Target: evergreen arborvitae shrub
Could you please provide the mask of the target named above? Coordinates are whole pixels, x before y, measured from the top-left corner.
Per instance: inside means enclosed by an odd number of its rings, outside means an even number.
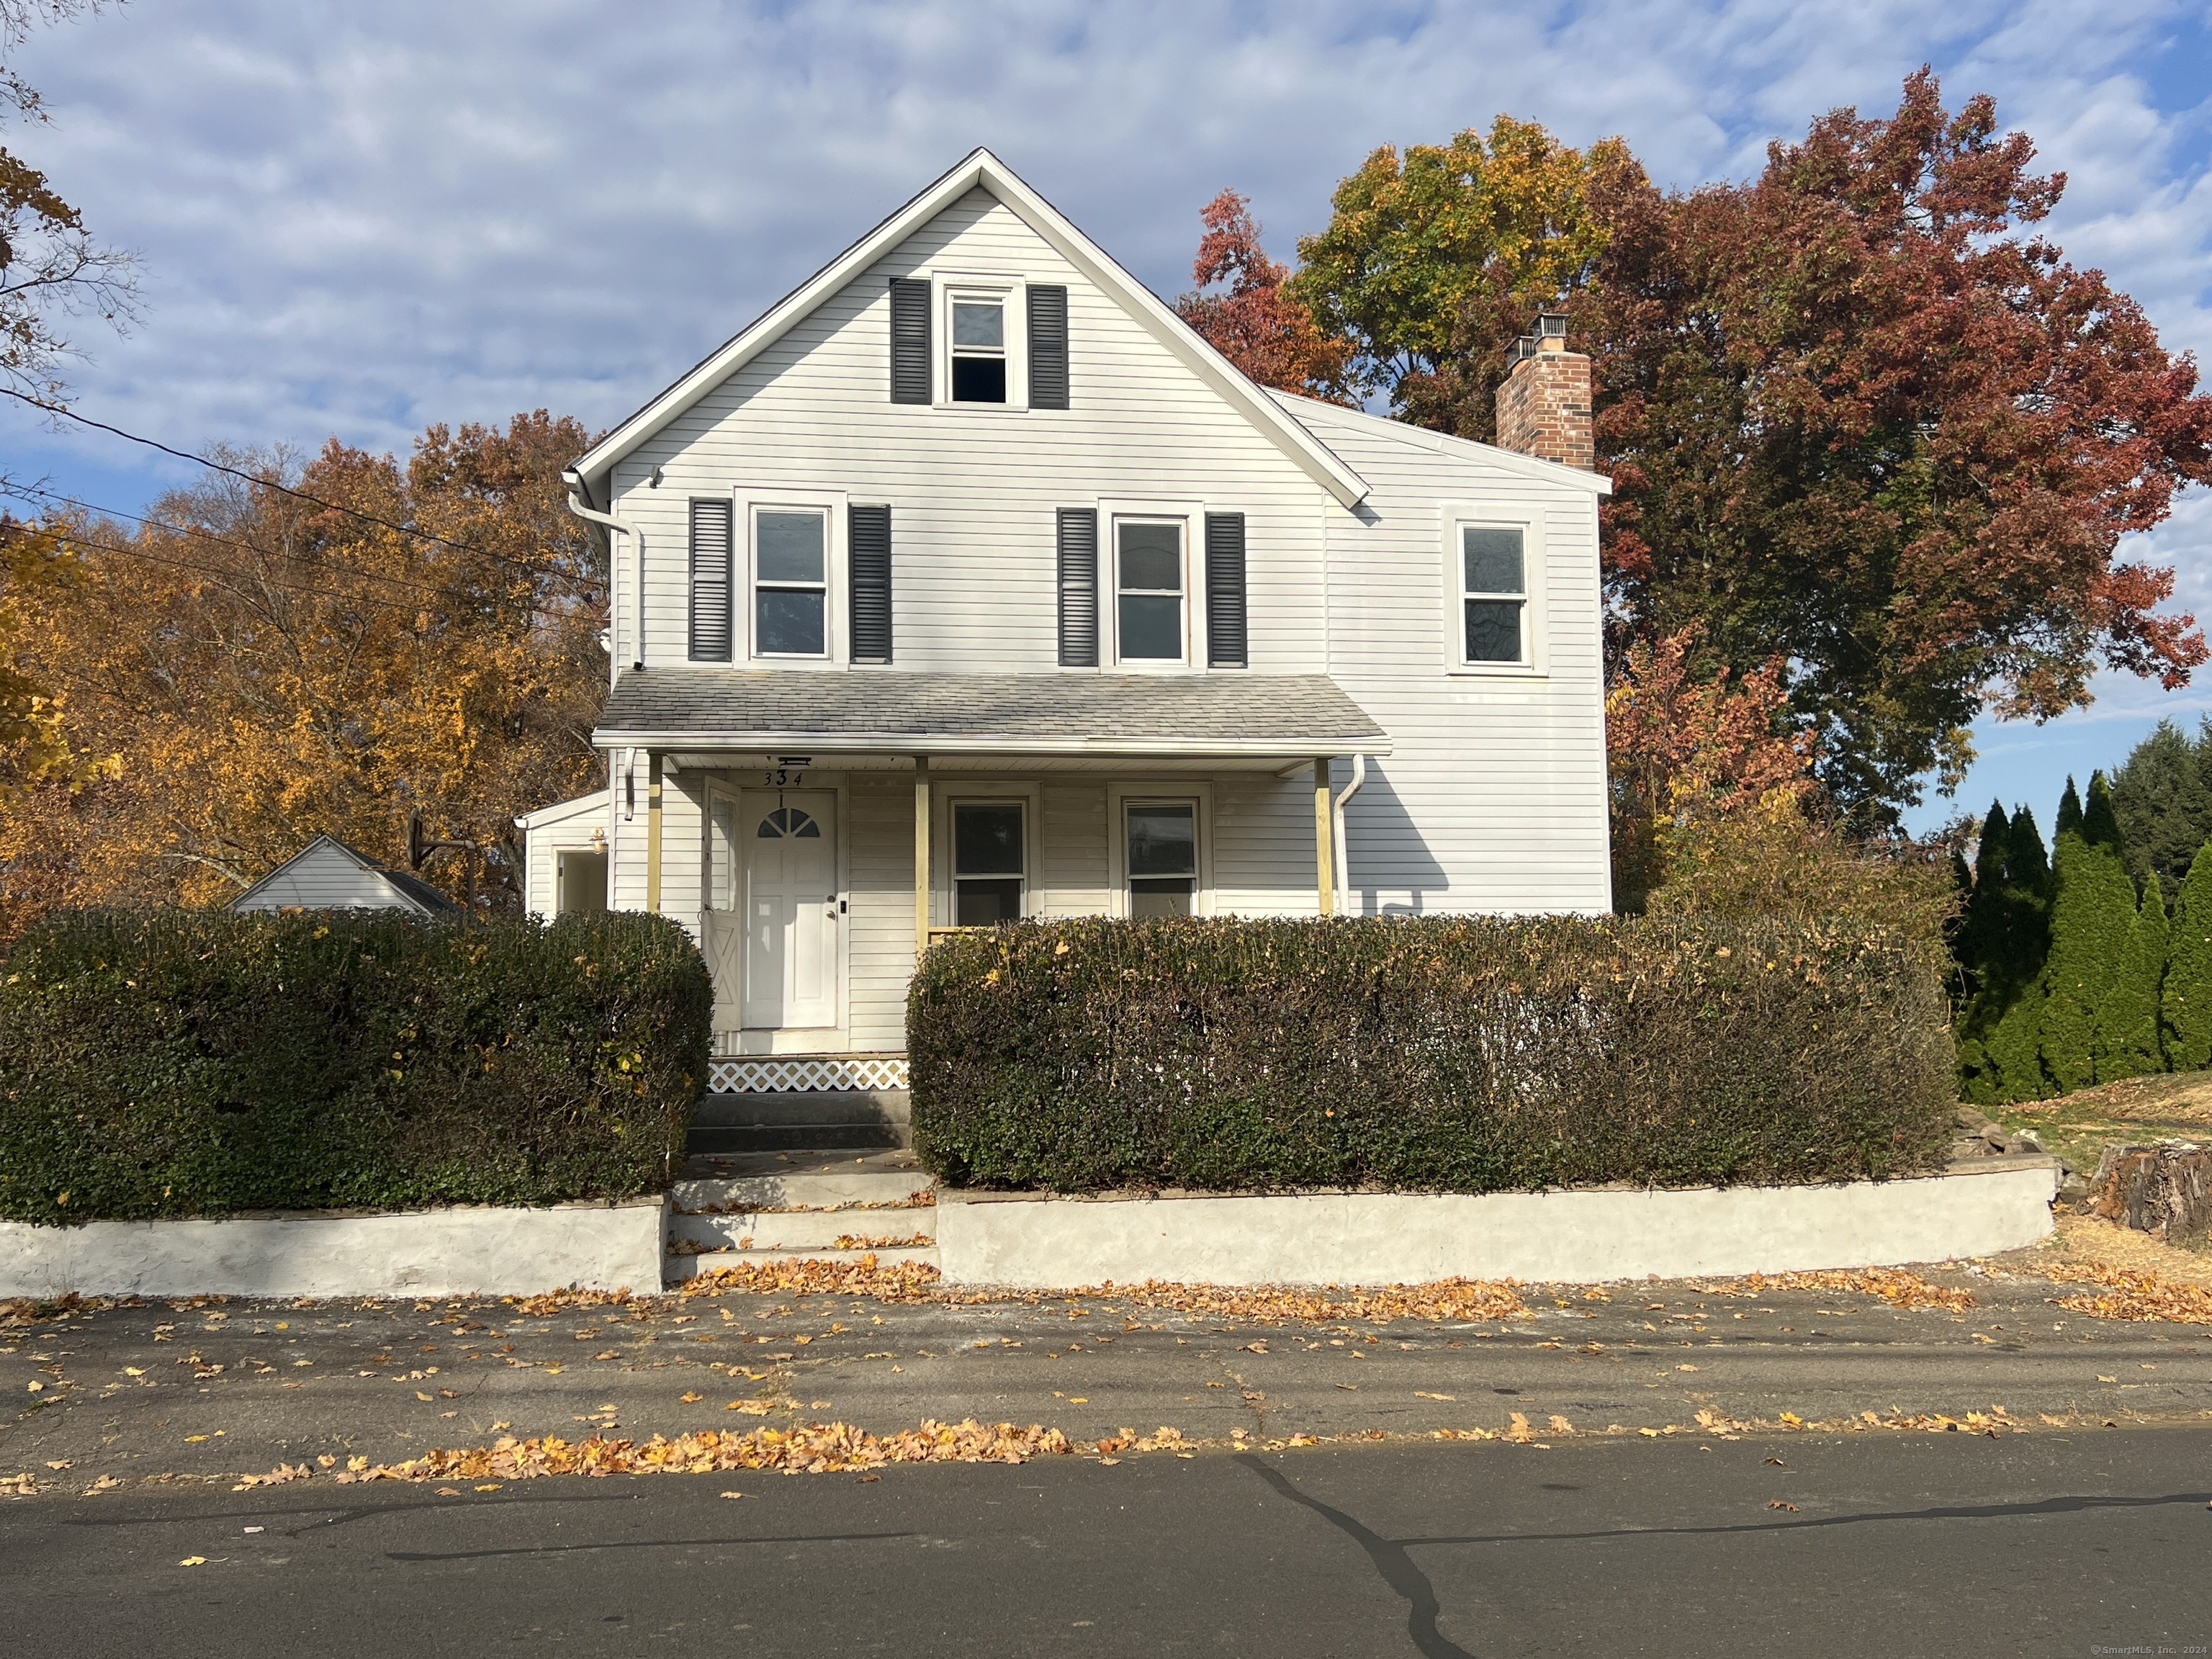
[[[173,911],[56,915],[35,924],[15,945],[0,979],[0,1218],[41,1223],[218,1216],[248,1209],[409,1208],[444,1203],[527,1204],[628,1197],[665,1189],[679,1165],[691,1110],[704,1090],[711,1039],[711,988],[702,961],[680,924],[634,913],[565,916],[553,922],[422,923],[392,913],[258,915]]]
[[[2173,1068],[2179,1071],[2198,1071],[2212,1064],[2212,842],[2197,853],[2180,889],[2172,927],[2161,1002],[2166,1049]]]
[[[2100,1083],[2160,1073],[2167,1068],[2160,1033],[2160,991],[2168,951],[2168,921],[2160,886],[2154,876],[2147,880],[2117,975],[2100,1009],[2095,1074]]]
[[[2050,1092],[2038,1050],[2042,973],[2049,951],[2050,866],[2032,811],[2020,805],[2008,818],[1995,804],[1983,830],[1966,930],[1974,955],[1973,990],[1959,1018],[1961,1097],[1982,1105],[2042,1098]]]
[[[2043,1068],[2061,1094],[2087,1086],[2095,1082],[2098,1014],[2119,972],[2137,911],[2136,892],[2124,865],[2102,772],[2093,775],[2087,809],[2062,807],[2054,873],[2050,954],[2045,972],[2039,1047]],[[2066,801],[2075,799],[2069,778]]]
[[[915,975],[907,1012],[916,1150],[950,1184],[1074,1191],[1173,1187],[1247,1190],[1349,1186],[1474,1192],[1590,1184],[1784,1183],[1899,1176],[1941,1166],[1957,1098],[1943,969],[1923,939],[1870,923],[1556,917],[1055,921],[961,933],[931,947]]]

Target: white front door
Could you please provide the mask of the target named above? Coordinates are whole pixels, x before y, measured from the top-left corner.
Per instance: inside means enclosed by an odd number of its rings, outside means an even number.
[[[753,1030],[833,1026],[836,1024],[837,898],[834,841],[835,794],[826,792],[747,792],[735,816],[735,861],[742,871],[742,1025]]]

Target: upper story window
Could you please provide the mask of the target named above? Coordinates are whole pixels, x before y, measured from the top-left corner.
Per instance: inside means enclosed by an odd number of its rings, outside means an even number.
[[[1184,524],[1180,520],[1116,520],[1114,556],[1116,655],[1123,663],[1179,663],[1187,659],[1188,585]]]
[[[951,295],[951,396],[954,402],[1005,404],[1007,401],[1008,363],[1006,296],[998,295],[955,293]]]
[[[755,507],[753,518],[753,655],[775,657],[822,657],[828,649],[827,513],[820,508]]]
[[[1462,662],[1470,665],[1527,665],[1531,661],[1524,534],[1522,526],[1461,526],[1460,570],[1462,618]]]

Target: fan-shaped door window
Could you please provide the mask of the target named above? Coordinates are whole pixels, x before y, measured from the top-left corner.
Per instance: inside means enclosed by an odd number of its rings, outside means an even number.
[[[805,811],[793,807],[779,807],[769,811],[762,819],[756,833],[759,839],[804,838],[820,838],[821,830],[816,820]]]

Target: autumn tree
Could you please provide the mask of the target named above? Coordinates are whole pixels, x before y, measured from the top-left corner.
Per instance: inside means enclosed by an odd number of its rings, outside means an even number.
[[[1506,350],[1540,308],[1557,305],[1589,282],[1607,237],[1590,197],[1594,179],[1623,173],[1640,185],[1644,174],[1620,139],[1604,140],[1585,153],[1562,143],[1541,125],[1499,114],[1486,137],[1470,128],[1443,145],[1382,146],[1335,189],[1328,227],[1297,244],[1302,265],[1285,289],[1350,349],[1351,380],[1359,391],[1386,395],[1402,417],[1462,436],[1486,440],[1494,434],[1493,392],[1508,370]]]
[[[1812,742],[1787,728],[1779,663],[1740,676],[1698,653],[1696,629],[1686,629],[1658,641],[1632,646],[1608,694],[1606,709],[1616,908],[1638,912],[1678,860],[1683,837],[1721,820],[1764,808],[1769,816],[1794,816],[1811,786]]]
[[[133,261],[128,254],[100,246],[88,232],[80,212],[58,193],[44,173],[4,147],[0,147],[0,385],[52,404],[65,395],[58,371],[64,359],[80,355],[61,331],[65,317],[94,315],[118,326],[133,316],[135,301]],[[0,109],[36,125],[47,119],[39,93],[24,81],[9,59],[35,26],[97,13],[104,0],[0,0]]]
[[[1773,145],[1759,179],[1670,197],[1616,176],[1595,197],[1609,238],[1573,311],[1575,336],[1598,359],[1598,452],[1617,491],[1606,510],[1603,555],[1621,631],[1656,638],[1695,622],[1726,659],[1741,666],[1783,659],[1795,717],[1822,738],[1822,779],[1837,799],[1881,816],[1917,799],[1923,774],[1954,781],[1970,757],[1966,729],[1982,709],[2040,721],[2087,701],[2087,677],[2100,664],[2181,685],[2206,652],[2193,620],[2157,611],[2173,590],[2172,571],[2116,558],[2117,542],[2166,518],[2175,490],[2212,465],[2212,408],[2191,357],[2168,355],[2138,305],[2031,233],[2059,198],[2064,179],[2033,175],[2029,139],[2000,131],[1986,96],[1948,113],[1932,73],[1911,76],[1895,114],[1874,120],[1844,109],[1820,118],[1802,143]]]
[[[1194,289],[1176,302],[1178,313],[1251,380],[1264,386],[1336,401],[1346,400],[1347,343],[1321,331],[1305,305],[1284,292],[1288,269],[1268,258],[1261,241],[1261,228],[1249,212],[1249,198],[1224,188],[1200,212],[1205,229],[1193,265]]]
[[[387,861],[403,860],[406,816],[419,809],[431,835],[477,850],[443,856],[425,872],[455,891],[480,880],[489,903],[518,898],[519,812],[581,792],[599,774],[589,738],[605,687],[604,544],[564,509],[560,473],[586,446],[582,428],[539,411],[498,427],[430,428],[405,463],[331,443],[302,469],[267,458],[158,501],[138,531],[83,519],[48,527],[69,563],[68,580],[22,596],[15,666],[58,690],[61,735],[72,752],[113,760],[100,775],[40,783],[0,823],[0,923],[9,929],[52,904],[221,902],[325,830]]]

